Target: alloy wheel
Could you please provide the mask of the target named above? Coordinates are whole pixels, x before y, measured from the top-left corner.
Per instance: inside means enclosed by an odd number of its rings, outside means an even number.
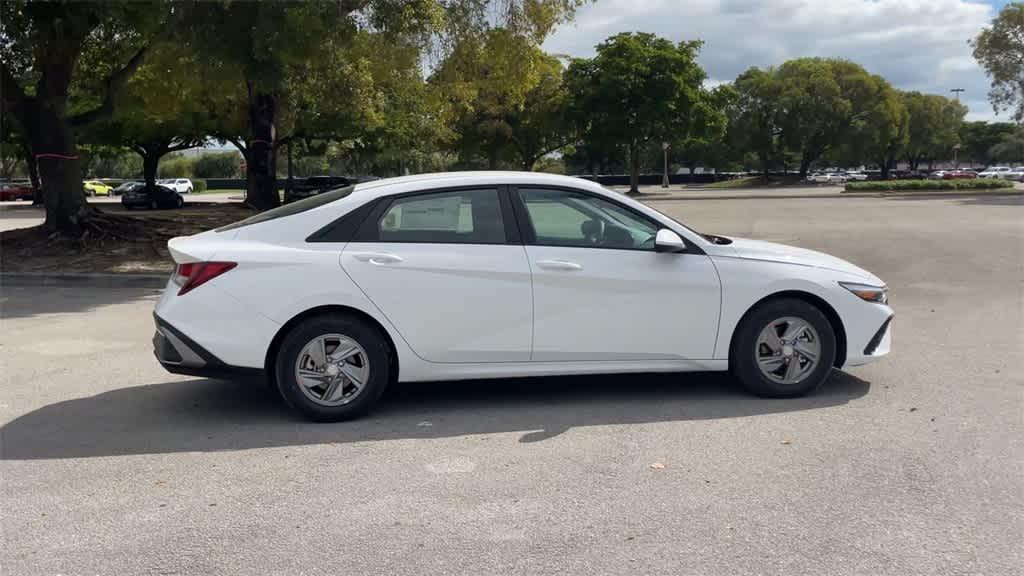
[[[325,406],[337,406],[347,404],[356,398],[365,388],[369,380],[370,366],[367,354],[363,347],[350,337],[340,334],[326,334],[312,339],[299,352],[295,367],[295,377],[301,391],[309,399],[315,403]]]
[[[756,363],[762,374],[771,381],[781,384],[797,384],[813,371],[818,364],[821,353],[821,344],[818,333],[810,323],[800,318],[789,316],[772,321],[762,329],[757,339],[754,352]]]

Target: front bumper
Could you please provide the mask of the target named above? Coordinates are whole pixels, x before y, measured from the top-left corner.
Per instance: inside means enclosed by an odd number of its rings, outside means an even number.
[[[892,342],[892,332],[893,328],[892,321],[895,316],[891,314],[886,317],[882,323],[867,342],[862,348],[854,348],[855,344],[851,342],[849,347],[847,360],[844,366],[857,366],[871,363],[888,355],[890,351]]]
[[[154,313],[156,328],[153,338],[154,354],[161,365],[169,372],[173,373],[219,379],[235,380],[240,379],[265,378],[265,372],[257,368],[251,368],[228,365],[199,345]]]

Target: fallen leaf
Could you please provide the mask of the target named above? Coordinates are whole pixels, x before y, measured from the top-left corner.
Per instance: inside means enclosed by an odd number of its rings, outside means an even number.
[[[790,445],[791,443],[791,441],[789,440],[784,440],[780,442],[780,444],[785,445]]]
[[[656,469],[664,469],[666,468],[665,464],[656,462],[657,463],[652,463],[649,468]]]
[[[911,407],[909,410],[909,412],[913,412],[917,411],[917,408],[915,407]]]

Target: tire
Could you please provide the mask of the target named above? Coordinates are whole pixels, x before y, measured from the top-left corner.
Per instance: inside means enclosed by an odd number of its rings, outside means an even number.
[[[391,353],[388,344],[378,328],[358,318],[343,314],[327,314],[306,319],[292,329],[284,338],[279,349],[274,367],[279,393],[289,406],[311,420],[322,422],[334,422],[352,419],[367,413],[378,401],[390,380]],[[327,348],[328,355],[337,353],[342,347],[349,349],[353,343],[361,349],[341,363],[354,372],[365,370],[358,376],[364,380],[362,388],[354,387],[354,381],[338,376],[335,400],[325,399],[327,384],[314,389],[299,383],[299,367],[306,367],[308,373],[316,369],[316,358],[309,352],[317,349],[315,342],[327,336],[327,346],[342,337],[345,343],[339,341],[334,348]],[[330,367],[321,374],[327,375]]]
[[[730,371],[746,390],[758,396],[777,398],[797,397],[810,393],[823,383],[831,373],[836,354],[836,338],[830,322],[819,308],[803,300],[790,298],[780,298],[762,303],[746,315],[737,327],[730,351]],[[773,347],[769,325],[782,334]],[[794,338],[787,339],[786,335],[791,329],[798,333],[799,340],[794,343]],[[796,365],[792,375],[787,371],[795,358]],[[817,356],[812,367],[809,355]]]
[[[183,199],[181,197],[177,197],[175,205],[175,208],[180,209],[183,207],[184,203]]]

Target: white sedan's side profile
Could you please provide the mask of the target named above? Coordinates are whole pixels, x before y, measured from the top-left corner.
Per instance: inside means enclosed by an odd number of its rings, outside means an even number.
[[[157,360],[170,372],[216,377],[261,376],[274,385],[288,404],[312,420],[334,421],[352,418],[369,410],[390,382],[624,372],[729,371],[751,392],[772,398],[808,394],[827,378],[833,368],[865,364],[889,353],[892,315],[885,284],[874,275],[846,261],[822,253],[765,242],[700,234],[645,205],[583,179],[537,173],[461,172],[399,177],[340,188],[259,214],[232,225],[168,242],[177,268],[155,309]]]

